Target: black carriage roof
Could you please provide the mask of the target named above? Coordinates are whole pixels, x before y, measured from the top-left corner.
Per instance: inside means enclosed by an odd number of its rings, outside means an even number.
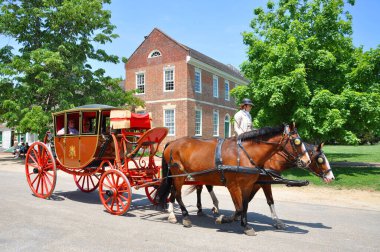
[[[117,109],[117,107],[101,104],[89,104],[87,105],[79,106],[71,109],[60,111],[52,114],[55,115],[60,114],[68,112],[72,112],[84,110],[106,110]]]

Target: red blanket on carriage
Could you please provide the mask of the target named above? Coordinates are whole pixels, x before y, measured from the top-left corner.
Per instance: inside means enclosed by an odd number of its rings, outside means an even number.
[[[110,116],[111,127],[114,129],[150,129],[151,127],[151,113],[143,114],[132,113],[131,111],[127,110],[112,110]]]

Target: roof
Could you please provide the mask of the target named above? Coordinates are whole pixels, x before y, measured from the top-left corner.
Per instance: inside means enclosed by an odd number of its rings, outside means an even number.
[[[159,32],[183,48],[187,51],[189,56],[194,58],[204,63],[216,68],[237,78],[241,80],[246,83],[247,83],[251,82],[243,76],[239,70],[231,66],[226,65],[202,53],[183,44],[178,42],[159,29],[158,28],[154,28],[150,34],[146,37],[145,38],[149,37],[155,30]],[[139,46],[132,54],[130,58],[131,58],[144,42],[144,40]]]
[[[106,110],[115,109],[117,108],[112,106],[100,104],[90,104],[86,105],[80,106],[74,108],[57,112],[51,114],[55,115],[67,112],[71,112],[83,110]]]

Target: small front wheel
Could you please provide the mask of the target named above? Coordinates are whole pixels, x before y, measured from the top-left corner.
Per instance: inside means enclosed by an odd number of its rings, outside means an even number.
[[[117,215],[123,215],[129,209],[132,199],[132,192],[130,184],[127,178],[121,171],[112,169],[105,172],[100,179],[99,184],[99,194],[101,202],[109,213]]]
[[[37,197],[42,198],[46,198],[50,197],[54,190],[56,184],[56,180],[57,174],[55,161],[53,156],[47,145],[41,142],[35,142],[30,146],[26,155],[25,165],[26,177],[29,185],[32,191]]]

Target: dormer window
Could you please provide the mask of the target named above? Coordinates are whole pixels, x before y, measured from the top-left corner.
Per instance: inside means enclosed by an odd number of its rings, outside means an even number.
[[[157,50],[153,50],[149,55],[149,58],[153,58],[161,56],[161,52]]]

